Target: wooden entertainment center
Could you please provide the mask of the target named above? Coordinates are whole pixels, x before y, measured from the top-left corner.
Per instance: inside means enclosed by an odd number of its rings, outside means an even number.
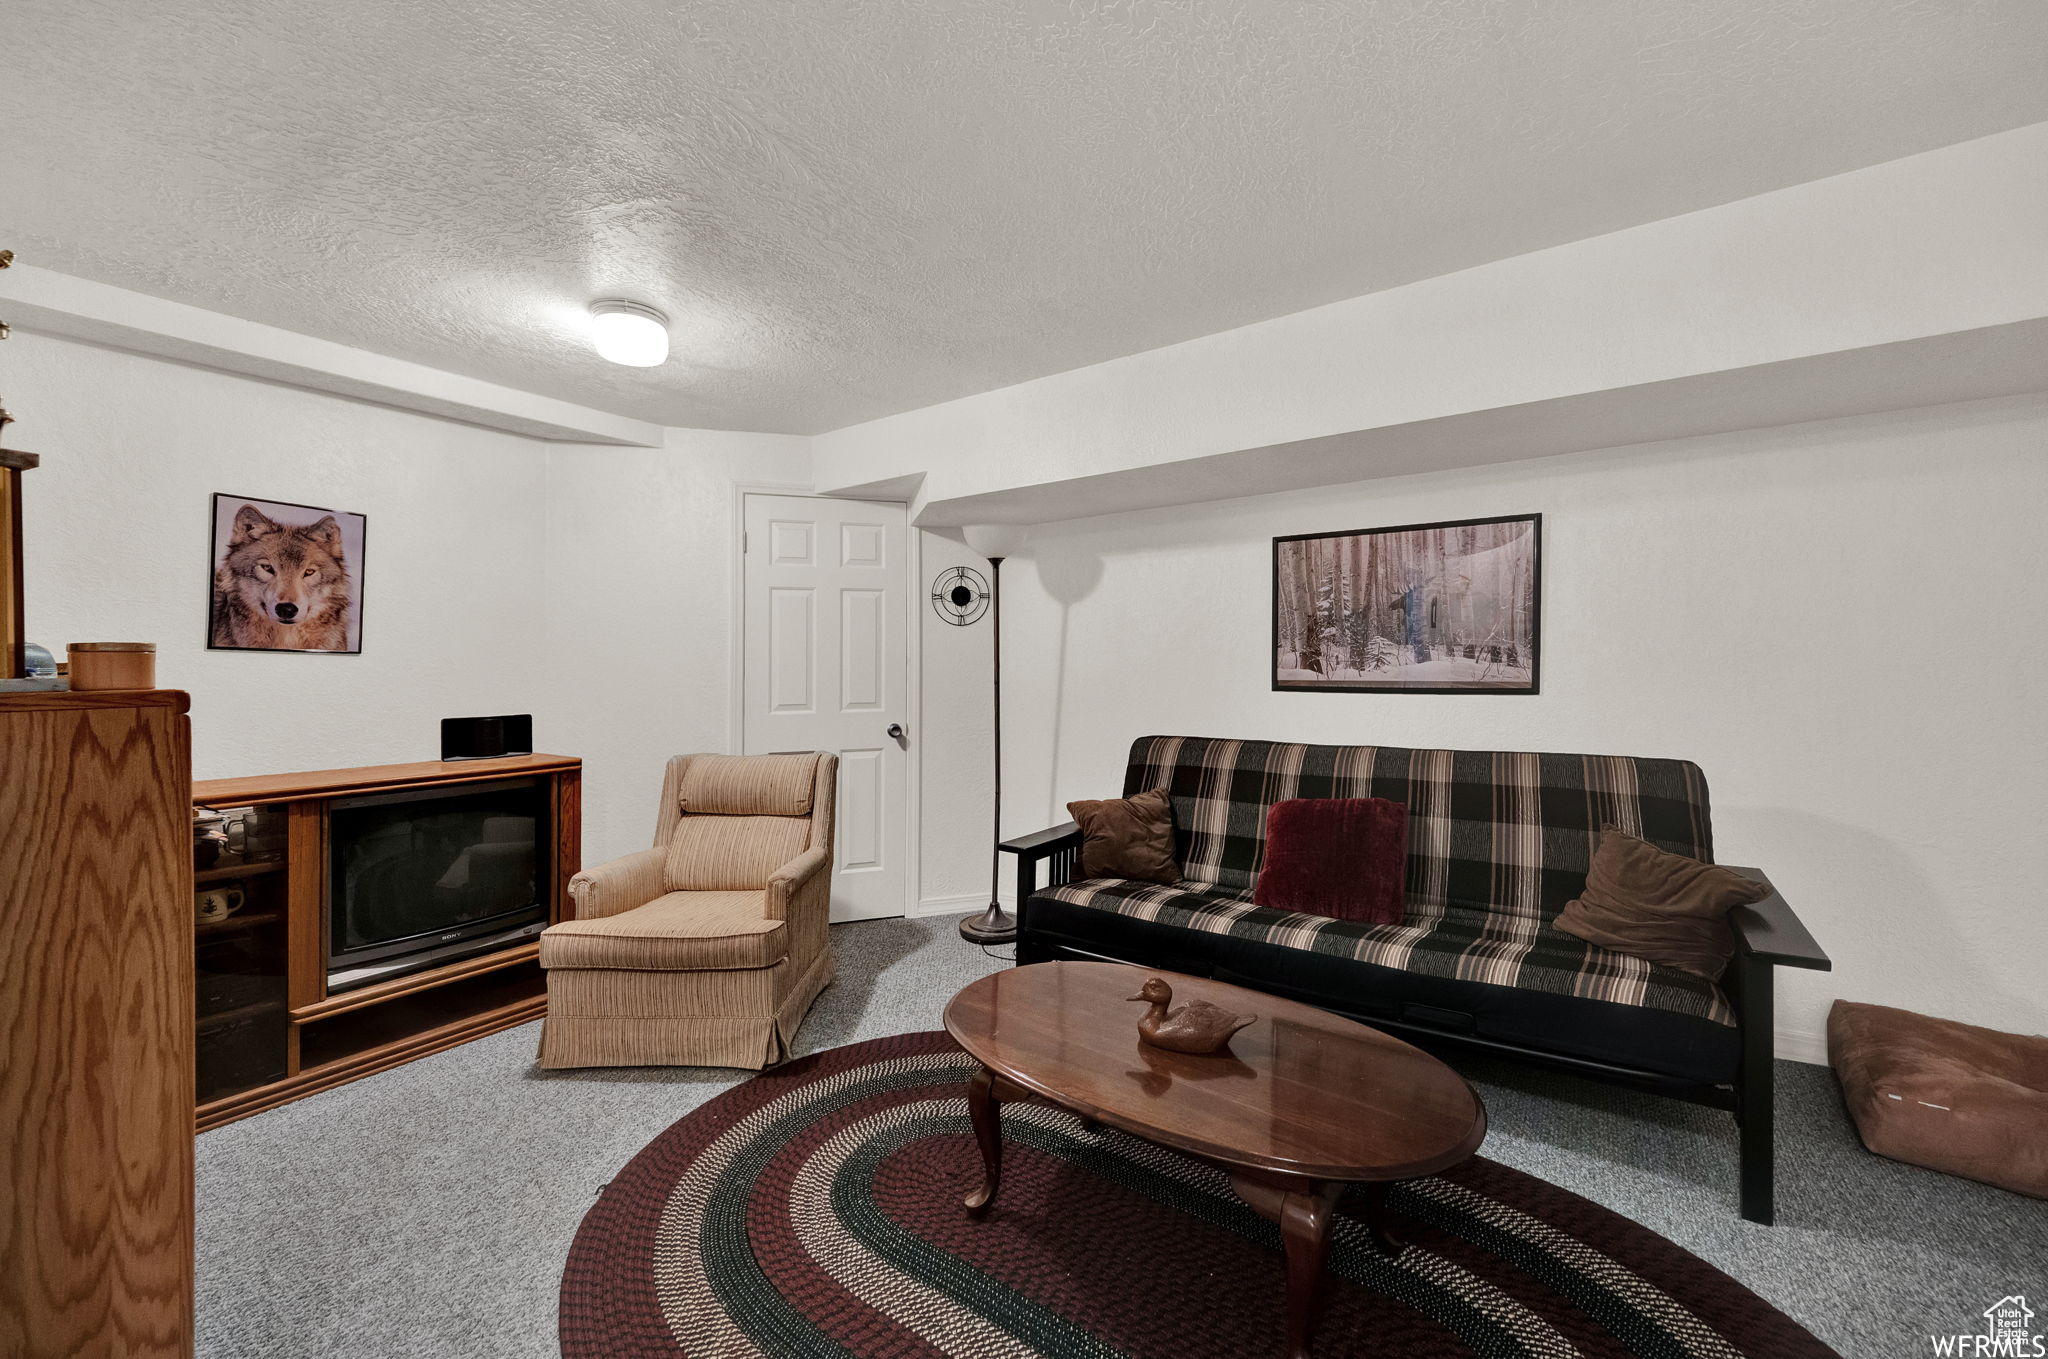
[[[227,814],[242,839],[193,873],[197,893],[223,892],[217,910],[239,893],[231,914],[194,923],[197,965],[197,1128],[202,1131],[532,1019],[546,1011],[545,985],[536,942],[528,941],[330,994],[327,969],[330,810],[335,799],[525,777],[545,780],[552,814],[552,859],[543,872],[551,922],[565,917],[568,881],[580,867],[580,759],[538,754],[456,762],[442,761],[204,781],[191,785],[194,807]]]

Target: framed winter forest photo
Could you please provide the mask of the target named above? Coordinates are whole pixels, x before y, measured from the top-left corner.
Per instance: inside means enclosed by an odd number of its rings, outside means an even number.
[[[1291,691],[1420,693],[1463,692],[1534,694],[1538,692],[1541,515],[1526,515],[1274,538],[1273,545],[1273,690]]]

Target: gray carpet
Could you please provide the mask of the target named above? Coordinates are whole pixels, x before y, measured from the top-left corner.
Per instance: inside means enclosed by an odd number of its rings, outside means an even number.
[[[327,1355],[497,1359],[555,1355],[555,1299],[561,1265],[581,1216],[608,1178],[669,1123],[741,1079],[741,1073],[693,1068],[542,1073],[532,1065],[538,1026],[510,1030],[203,1135],[198,1141],[198,1315],[200,1356],[308,1359]],[[1487,1100],[1492,1123],[1484,1154],[1590,1197],[1656,1230],[1734,1275],[1854,1359],[1928,1355],[1930,1333],[1973,1330],[1983,1308],[2014,1292],[2048,1298],[2048,1204],[1882,1160],[1860,1149],[1826,1069],[1781,1063],[1779,1225],[1757,1228],[1735,1216],[1733,1126],[1728,1116],[1494,1061],[1459,1061]],[[822,996],[800,1035],[803,1051],[940,1025],[941,1006],[961,985],[1001,964],[959,941],[948,919],[869,922],[833,930],[841,979]]]

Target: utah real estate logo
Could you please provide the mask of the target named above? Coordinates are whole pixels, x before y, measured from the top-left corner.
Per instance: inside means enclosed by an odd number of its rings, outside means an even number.
[[[1930,1335],[1934,1355],[1972,1359],[2037,1359],[2048,1354],[2048,1337],[2033,1335],[2033,1310],[2023,1295],[2009,1295],[1983,1311],[1987,1329],[1981,1334]]]

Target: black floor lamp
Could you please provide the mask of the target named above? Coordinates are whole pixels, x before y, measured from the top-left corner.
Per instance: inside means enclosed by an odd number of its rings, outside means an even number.
[[[1000,574],[1004,558],[1015,555],[1024,545],[1026,530],[1019,525],[977,525],[964,528],[967,546],[988,558],[991,566],[991,622],[994,631],[992,675],[993,791],[990,901],[985,911],[960,922],[960,933],[968,941],[984,945],[1014,942],[1017,934],[1016,920],[999,903],[1000,872],[1002,748]]]

